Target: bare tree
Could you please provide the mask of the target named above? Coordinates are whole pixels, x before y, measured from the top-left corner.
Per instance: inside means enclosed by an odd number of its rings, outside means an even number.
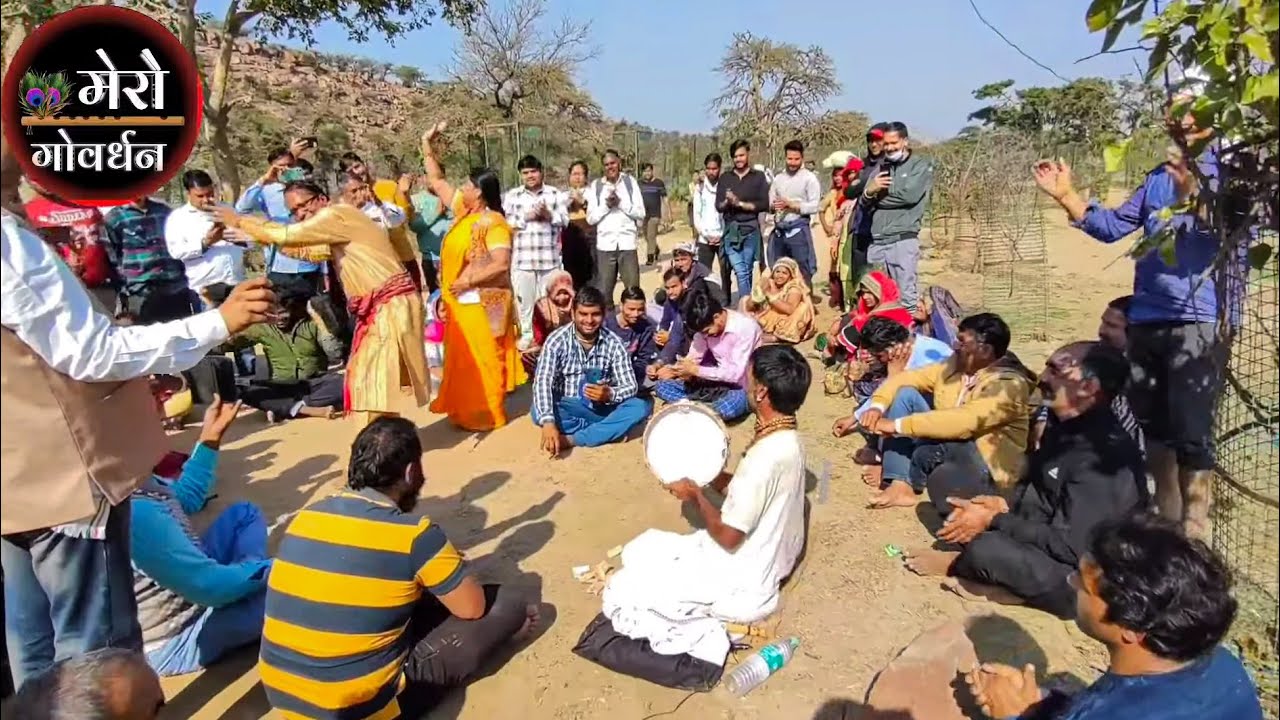
[[[564,17],[555,26],[547,21],[546,0],[512,0],[500,8],[486,4],[455,49],[450,72],[454,79],[466,86],[483,91],[505,118],[514,119],[523,101],[539,98],[554,104],[566,99],[577,105],[581,99],[561,92],[567,82],[571,87],[577,70],[581,64],[597,55],[599,49],[590,42],[591,24]]]
[[[818,46],[804,48],[753,36],[749,31],[735,35],[717,69],[725,80],[720,94],[710,102],[710,108],[720,117],[722,134],[758,138],[770,149],[785,141],[783,135],[809,125],[826,101],[842,89],[836,78],[834,61]]]

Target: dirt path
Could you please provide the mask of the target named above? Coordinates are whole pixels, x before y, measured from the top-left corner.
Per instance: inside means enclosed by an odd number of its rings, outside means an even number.
[[[571,654],[571,647],[601,604],[570,577],[570,566],[596,562],[611,548],[652,527],[683,532],[690,527],[677,502],[660,490],[643,463],[639,441],[547,459],[537,452],[538,433],[527,417],[527,388],[511,399],[519,417],[497,432],[481,435],[459,432],[424,411],[411,416],[421,424],[428,479],[424,506],[473,560],[482,576],[535,589],[554,610],[544,614],[547,632],[498,671],[453,696],[429,717],[441,719],[525,718],[643,720],[647,718],[838,718],[862,696],[877,670],[922,629],[949,618],[997,611],[975,632],[980,657],[1018,664],[1032,662],[1051,673],[1087,679],[1100,667],[1097,648],[1070,625],[1038,612],[968,603],[938,589],[938,583],[911,575],[883,551],[886,544],[925,544],[931,539],[915,511],[871,511],[864,506],[868,494],[849,459],[853,444],[829,436],[833,419],[848,412],[848,402],[825,397],[816,382],[799,417],[814,474],[831,465],[830,491],[825,503],[813,491],[807,561],[785,595],[780,633],[802,638],[801,654],[782,672],[745,699],[735,700],[721,690],[692,697],[608,672]],[[246,497],[260,504],[270,518],[290,513],[341,485],[353,428],[344,421],[308,420],[270,427],[254,413],[242,418],[224,447],[218,503]],[[1125,292],[1133,271],[1118,247],[1101,246],[1058,223],[1049,236],[1055,303],[1069,310],[1070,323],[1045,342],[1013,345],[1028,364],[1036,368],[1055,343],[1095,335],[1098,313],[1109,299]],[[169,702],[164,718],[272,718],[253,668],[254,652],[244,652],[206,673],[166,681]],[[972,287],[976,278],[940,272],[941,261],[930,259],[921,270],[926,280],[940,276],[954,289]],[[739,456],[751,430],[749,422],[733,428],[734,458]],[[682,232],[663,237],[664,249],[688,237]],[[657,272],[644,274],[646,289],[657,286]],[[829,323],[833,311],[823,308],[820,322]],[[195,439],[189,429],[181,442]]]

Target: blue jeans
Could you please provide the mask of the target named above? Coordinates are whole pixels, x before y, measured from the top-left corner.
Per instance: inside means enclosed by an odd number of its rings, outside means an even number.
[[[726,240],[722,245],[724,254],[722,259],[727,260],[737,280],[738,292],[738,298],[745,297],[750,294],[753,284],[753,264],[756,258],[757,246],[760,240],[760,232],[757,230],[742,236],[742,244],[735,248],[732,242]],[[730,288],[726,287],[723,292],[732,305],[733,295]]]
[[[111,509],[104,540],[73,538],[47,529],[4,536],[0,548],[4,577],[6,642],[15,687],[57,661],[107,647],[142,650],[141,630],[138,621],[129,551],[130,506],[127,501]]]
[[[812,286],[812,279],[817,269],[817,261],[811,229],[807,222],[787,229],[776,228],[769,238],[768,251],[768,258],[770,267],[783,257],[794,259],[799,266],[807,285]]]
[[[727,422],[747,415],[750,410],[745,389],[735,387],[730,389],[713,403],[709,403],[710,407]],[[665,402],[672,403],[688,399],[688,395],[685,383],[681,380],[661,380],[655,385],[654,394]]]
[[[894,480],[910,480],[911,457],[922,441],[909,437],[895,435],[882,440],[881,450],[882,458],[883,481],[886,485]],[[917,389],[905,387],[899,389],[894,399],[883,413],[884,418],[895,420],[911,415],[932,410],[931,404]]]
[[[185,674],[207,667],[231,651],[260,639],[264,620],[266,587],[227,606],[205,609],[202,615],[159,648],[146,654],[148,663],[162,676]],[[250,502],[239,502],[227,507],[200,539],[206,554],[220,564],[231,564],[249,560],[258,560],[267,558],[267,524],[259,509]]]
[[[579,397],[564,397],[559,400],[553,410],[557,427],[579,447],[595,447],[622,440],[632,428],[646,420],[652,409],[651,401],[636,396],[618,404],[604,405],[589,402]],[[532,421],[539,426],[543,418],[531,413]]]

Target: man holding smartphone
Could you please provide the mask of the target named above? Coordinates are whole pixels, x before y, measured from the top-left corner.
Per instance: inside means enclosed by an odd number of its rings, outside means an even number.
[[[268,153],[268,167],[262,176],[245,190],[235,205],[236,211],[243,214],[255,214],[262,215],[275,222],[286,224],[292,223],[294,219],[284,199],[284,188],[290,182],[303,179],[304,173],[295,167],[300,156],[314,149],[316,145],[316,138],[300,138],[293,141],[288,148],[278,147]],[[285,251],[273,247],[267,250],[267,276],[274,281],[288,282],[291,278],[282,276],[297,276],[306,281],[315,292],[319,293],[323,287],[323,271],[321,265],[292,257]]]
[[[216,187],[210,175],[202,170],[187,170],[180,179],[187,196],[187,203],[171,212],[164,226],[165,241],[170,255],[184,264],[189,288],[199,295],[205,309],[214,307],[207,293],[209,287],[219,283],[234,286],[245,280],[244,253],[248,243],[215,219],[212,210],[216,203]]]

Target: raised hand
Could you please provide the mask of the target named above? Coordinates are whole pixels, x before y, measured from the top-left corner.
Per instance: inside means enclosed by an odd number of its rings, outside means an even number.
[[[1036,185],[1045,193],[1056,200],[1060,200],[1073,190],[1071,167],[1065,161],[1059,160],[1040,160],[1033,168],[1033,175]]]
[[[199,437],[199,441],[216,449],[219,445],[226,431],[236,418],[242,406],[240,401],[228,404],[223,402],[220,396],[215,394],[205,413]]]

